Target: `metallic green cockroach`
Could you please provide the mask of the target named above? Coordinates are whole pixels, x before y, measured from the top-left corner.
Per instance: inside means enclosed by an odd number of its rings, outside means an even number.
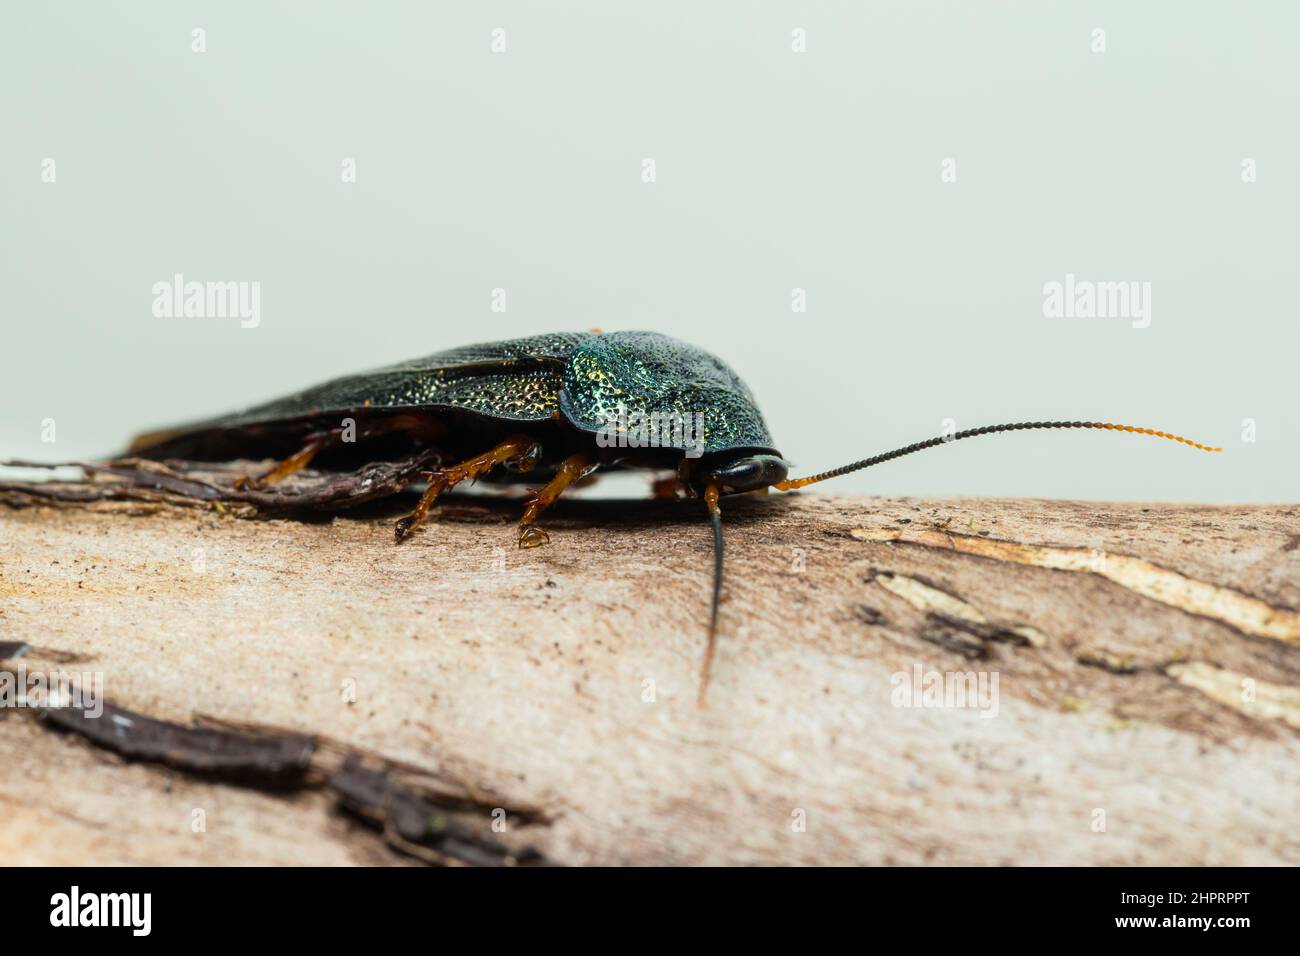
[[[379,370],[338,379],[235,414],[138,436],[130,447],[130,456],[155,460],[222,461],[263,458],[279,460],[271,470],[221,490],[176,476],[144,478],[173,492],[282,507],[337,508],[400,490],[419,475],[427,476],[427,487],[413,512],[395,525],[398,543],[412,535],[440,495],[464,480],[515,481],[528,472],[548,479],[526,504],[517,535],[521,548],[544,544],[548,537],[534,524],[538,515],[568,487],[600,470],[639,468],[674,471],[677,477],[656,483],[657,493],[702,499],[712,522],[715,559],[711,611],[700,691],[702,702],[715,649],[723,565],[720,497],[769,489],[790,490],[963,438],[1004,431],[1041,428],[1097,428],[1140,432],[1216,451],[1181,437],[1148,429],[1094,422],[1028,422],[958,431],[801,479],[787,479],[787,464],[770,435],[750,390],[724,362],[695,347],[655,332],[592,332],[541,335],[456,349]],[[355,467],[314,495],[273,496],[269,488],[319,457]],[[395,460],[403,466],[380,473],[375,463]]]

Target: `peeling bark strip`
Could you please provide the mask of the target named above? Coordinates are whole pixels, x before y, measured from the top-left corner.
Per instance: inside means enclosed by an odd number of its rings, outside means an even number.
[[[1076,661],[1083,666],[1093,667],[1120,675],[1128,675],[1138,673],[1140,669],[1136,663],[1130,659],[1101,650],[1084,650],[1076,657]]]
[[[0,466],[50,469],[79,467],[86,476],[84,480],[0,482],[0,503],[18,506],[38,501],[73,504],[127,500],[164,503],[192,507],[223,507],[223,503],[267,513],[292,512],[301,509],[332,509],[349,507],[403,490],[425,470],[435,465],[441,456],[431,448],[394,462],[372,462],[349,472],[300,471],[269,489],[238,488],[235,481],[246,475],[258,473],[266,465],[249,462],[205,463],[179,461],[159,462],[128,457],[101,463],[77,462],[39,463],[22,460],[0,461]]]
[[[955,630],[978,641],[985,652],[982,656],[987,656],[989,643],[1009,644],[1022,647],[1041,647],[1045,642],[1040,633],[1030,628],[1007,628],[986,621],[982,622],[930,611],[926,616],[927,625],[920,636],[927,639],[943,632],[951,636]],[[1026,633],[1034,635],[1032,639]]]
[[[1300,730],[1300,688],[1263,682],[1201,661],[1169,665],[1165,672],[1181,683],[1200,691],[1216,701],[1253,718],[1280,721]]]
[[[8,660],[15,660],[23,656],[27,652],[29,645],[19,642],[0,642],[0,662]]]
[[[901,597],[918,610],[925,612],[929,621],[958,628],[984,641],[998,641],[1026,646],[1043,647],[1047,642],[1046,637],[1036,629],[1025,625],[1005,626],[996,625],[970,603],[948,592],[915,578],[888,572],[879,572],[872,577],[876,583]]]
[[[481,821],[477,828],[466,827],[441,807],[395,782],[388,768],[371,769],[364,766],[357,754],[350,754],[329,780],[328,786],[339,798],[341,807],[381,829],[392,846],[434,863],[449,858],[468,865],[487,866],[534,864],[543,862],[539,853],[530,846],[517,852],[491,838],[480,835],[485,826]]]
[[[415,786],[399,779],[404,772],[384,759],[347,751],[332,774],[318,759],[317,739],[304,735],[268,732],[239,732],[201,727],[185,727],[141,715],[105,702],[102,715],[92,718],[73,708],[51,708],[42,713],[42,723],[134,760],[156,763],[181,771],[236,784],[286,791],[325,788],[337,798],[339,808],[359,818],[381,832],[386,843],[394,850],[430,863],[496,867],[547,862],[531,845],[516,850],[491,837],[491,820],[535,822],[543,818],[529,810],[507,812],[506,808],[484,803],[479,799],[421,792]]]
[[[316,745],[313,738],[296,735],[270,734],[238,734],[203,728],[189,728],[137,714],[106,702],[101,715],[94,718],[75,708],[53,708],[45,712],[44,720],[59,730],[75,733],[96,745],[116,752],[127,758],[161,763],[179,770],[231,778],[273,787],[297,787],[303,784]]]
[[[940,548],[997,560],[1061,571],[1097,574],[1140,595],[1187,612],[1219,621],[1245,633],[1291,644],[1300,644],[1300,612],[1274,607],[1261,600],[1232,589],[1193,579],[1139,558],[1076,547],[1055,547],[955,534],[943,531],[881,528],[857,528],[849,533],[859,541],[904,543]]]

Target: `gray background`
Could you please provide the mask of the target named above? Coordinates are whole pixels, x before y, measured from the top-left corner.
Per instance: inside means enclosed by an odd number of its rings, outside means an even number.
[[[827,490],[1225,501],[1294,501],[1300,430],[1294,395],[1300,64],[1295,3],[576,3],[7,3],[0,13],[0,381],[0,454],[60,459],[113,452],[137,429],[224,411],[344,373],[474,341],[564,329],[656,328],[724,356],[756,391],[780,447],[805,473],[938,433],[945,417],[964,427],[1008,419],[1101,418],[1151,425],[1228,447],[1221,457],[1154,440],[1086,433],[1007,436],[941,449],[821,486]],[[1065,276],[1153,283],[1153,324],[1043,318],[1042,284]],[[243,330],[236,319],[155,319],[151,286],[178,271],[190,279],[261,282],[261,326]],[[792,288],[807,289],[808,313],[791,314]],[[340,182],[342,158],[356,157],[358,182]],[[944,157],[957,159],[957,183],[939,181]],[[1241,182],[1242,158],[1257,160],[1258,183]],[[489,310],[494,287],[507,289],[507,313]],[[489,51],[495,27],[506,30],[508,53]],[[807,30],[807,53],[791,52],[792,29]],[[641,182],[642,158],[656,160],[658,182]],[[44,158],[57,160],[57,183],[40,182]],[[207,53],[191,52],[193,28],[207,30]],[[1093,27],[1105,28],[1107,52],[1091,53]],[[40,442],[45,418],[57,421],[57,443]],[[1242,441],[1244,418],[1256,420],[1258,441]]]

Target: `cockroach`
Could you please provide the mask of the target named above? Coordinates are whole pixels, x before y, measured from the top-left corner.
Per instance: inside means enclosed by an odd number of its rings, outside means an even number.
[[[656,482],[656,494],[701,500],[712,526],[714,564],[709,621],[699,692],[703,705],[716,648],[723,579],[724,552],[720,502],[723,497],[769,490],[790,491],[965,438],[1030,429],[1097,429],[1132,432],[1176,441],[1208,452],[1222,451],[1183,437],[1147,428],[1101,422],[1043,421],[984,426],[932,438],[802,478],[789,478],[787,463],[769,433],[751,391],[725,363],[705,351],[657,332],[593,332],[546,334],[455,349],[374,371],[338,379],[238,413],[138,436],[128,450],[132,459],[225,462],[241,459],[274,459],[277,463],[262,474],[242,477],[227,489],[161,473],[144,479],[165,490],[215,500],[290,503],[305,509],[342,507],[401,490],[421,476],[428,481],[414,510],[395,524],[398,544],[417,531],[440,496],[466,480],[519,482],[525,474],[546,480],[525,503],[517,534],[519,547],[536,547],[549,539],[535,521],[567,488],[600,472],[631,468],[673,472],[676,477]],[[316,494],[266,499],[267,489],[321,457],[343,453],[359,466],[352,479],[335,482]],[[140,479],[141,473],[111,462],[99,469]]]

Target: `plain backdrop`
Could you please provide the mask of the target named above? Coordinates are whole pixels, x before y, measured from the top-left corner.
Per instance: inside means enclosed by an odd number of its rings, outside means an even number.
[[[334,376],[476,341],[566,329],[657,329],[725,357],[756,392],[780,449],[806,473],[962,426],[1025,419],[1108,419],[1154,426],[1227,447],[1220,457],[1149,439],[1088,433],[1010,435],[941,448],[821,487],[889,493],[1231,501],[1296,501],[1300,416],[1296,406],[1300,73],[1296,3],[803,2],[340,3],[8,2],[0,5],[0,455],[66,459],[115,452],[137,430],[233,409]],[[1152,283],[1152,321],[1045,318],[1042,286],[1066,277]],[[152,286],[178,273],[192,280],[260,282],[261,320],[155,318]],[[506,312],[493,312],[493,289],[505,289]]]

